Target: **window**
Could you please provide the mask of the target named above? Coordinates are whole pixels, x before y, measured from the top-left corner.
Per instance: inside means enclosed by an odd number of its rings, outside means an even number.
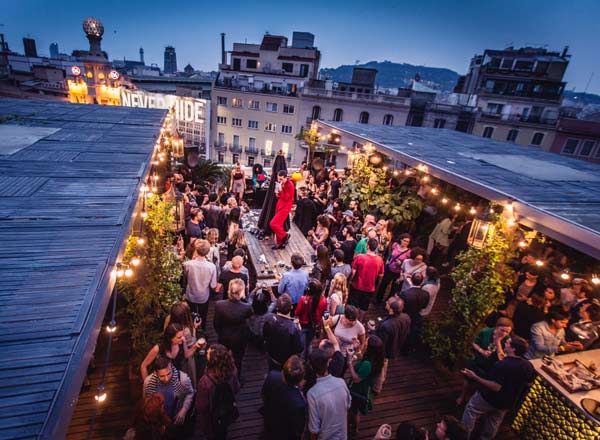
[[[218,135],[218,144],[220,145],[224,145],[225,141],[225,134],[221,132],[219,132]]]
[[[540,146],[544,138],[544,133],[538,133],[540,132],[536,133],[535,133],[532,138],[531,145]]]
[[[227,118],[223,116],[217,116],[217,124],[226,124],[227,122]]]
[[[369,120],[369,113],[367,112],[361,112],[359,116],[359,123],[368,124]]]
[[[242,127],[242,119],[236,118],[232,118],[232,126],[238,127]]]
[[[241,59],[239,58],[234,58],[233,61],[233,70],[235,71],[239,71],[240,69],[241,63]]]
[[[579,153],[580,156],[590,156],[591,153],[594,146],[594,141],[586,140],[588,141],[584,141],[583,145],[580,152]]]
[[[492,103],[488,103],[487,106],[487,113],[491,114],[500,115],[502,112],[504,105],[502,104]]]
[[[519,131],[520,130],[512,129],[508,132],[506,140],[510,142],[516,142],[516,141]]]
[[[274,124],[270,122],[266,122],[265,125],[265,131],[274,132],[276,131],[276,124]]]
[[[319,106],[313,106],[311,116],[312,119],[315,120],[319,119],[321,115],[321,107]]]
[[[293,129],[294,128],[290,125],[282,125],[281,128],[281,132],[285,134],[291,134]]]
[[[247,166],[252,167],[254,165],[255,161],[255,157],[251,156],[248,156],[247,159]]]
[[[239,162],[239,154],[235,153],[232,156],[232,163],[234,164],[238,164]]]
[[[251,150],[256,149],[256,138],[252,137],[249,137],[249,140],[248,145]]]
[[[282,70],[287,73],[293,73],[293,69],[294,67],[293,63],[282,63]]]
[[[277,112],[277,103],[266,102],[266,110],[269,112]]]
[[[240,139],[239,135],[233,135],[233,147],[238,147],[239,149],[240,143]]]
[[[258,63],[256,59],[247,59],[246,62],[246,68],[252,69],[256,69],[258,65]]]
[[[567,154],[571,155],[574,154],[577,148],[579,141],[576,139],[567,139],[567,140],[564,145],[562,150],[562,154]]]
[[[483,132],[482,137],[487,138],[491,138],[493,134],[494,130],[494,127],[486,126],[488,127],[485,127]]]
[[[242,108],[243,106],[243,100],[239,98],[232,98],[232,107]]]
[[[218,105],[227,106],[227,97],[217,96],[217,103]]]
[[[283,107],[283,113],[289,114],[293,114],[295,109],[294,110],[294,105],[286,104],[284,104]]]
[[[259,125],[258,121],[253,120],[249,120],[248,123],[248,128],[251,129],[258,129],[259,127]]]
[[[534,65],[533,61],[527,60],[517,60],[515,64],[515,70],[527,71],[531,71],[533,69],[533,65]]]
[[[488,92],[492,92],[494,88],[495,84],[495,81],[491,80],[486,80],[485,87],[486,91]]]
[[[289,143],[283,141],[281,149],[283,152],[285,156],[287,156],[289,152]]]
[[[338,108],[334,110],[333,119],[333,121],[337,121],[338,122],[342,121],[343,115],[343,110],[340,108]]]
[[[224,152],[220,151],[218,153],[218,162],[223,163],[224,161]]]
[[[270,156],[272,153],[272,149],[273,141],[271,140],[266,140],[265,143],[265,152],[264,150],[265,155]]]
[[[261,109],[260,108],[260,102],[256,100],[249,100],[248,105],[248,109],[257,110]]]
[[[502,61],[501,65],[501,69],[506,69],[511,70],[512,68],[514,59],[510,58],[504,58]]]
[[[383,119],[383,125],[385,125],[389,126],[393,125],[393,121],[394,119],[393,115],[389,114],[386,114]]]
[[[271,159],[265,158],[263,161],[263,166],[266,167],[271,167]]]
[[[436,118],[434,121],[434,128],[437,128],[442,129],[445,127],[446,121],[445,119],[441,118]]]
[[[307,64],[301,64],[300,67],[299,76],[303,77],[307,77],[309,74],[309,65]]]

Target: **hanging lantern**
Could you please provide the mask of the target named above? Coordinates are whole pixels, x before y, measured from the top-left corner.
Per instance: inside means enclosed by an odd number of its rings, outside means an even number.
[[[485,245],[487,238],[490,236],[488,235],[493,233],[493,226],[492,222],[487,219],[481,218],[475,218],[472,223],[467,241],[469,245],[477,249],[482,249]]]

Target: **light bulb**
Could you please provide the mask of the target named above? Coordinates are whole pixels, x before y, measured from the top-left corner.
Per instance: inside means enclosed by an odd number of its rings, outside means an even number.
[[[145,239],[141,237],[137,239],[137,244],[141,246],[145,244]]]
[[[145,219],[145,217],[146,219],[148,215],[146,211],[144,209],[141,213],[141,217]]]
[[[430,180],[428,176],[424,176],[422,179],[423,182],[429,182],[429,180]]]
[[[490,213],[491,214],[495,214],[495,210],[492,208],[491,207],[489,211]]]
[[[477,213],[476,209],[472,207],[469,211],[469,212],[471,215],[475,215]]]
[[[519,241],[518,245],[519,247],[524,248],[528,246],[528,243],[526,241],[522,240],[520,241]]]
[[[541,260],[536,260],[535,265],[536,263],[536,266],[540,267],[544,266],[544,262]]]
[[[156,181],[160,178],[159,177],[158,175],[154,175],[153,178],[154,181]]]
[[[156,166],[159,165],[159,161],[157,160],[153,161],[152,164]]]
[[[409,169],[406,169],[404,173],[404,174],[408,176],[409,174],[410,176],[411,172]]]
[[[107,394],[105,391],[103,386],[99,386],[97,390],[97,392],[95,396],[95,400],[100,403],[104,402],[107,398]]]
[[[461,207],[460,208],[460,204],[456,204],[454,207],[455,212],[456,211],[460,211]]]
[[[394,176],[398,176],[399,173],[398,170],[394,170],[393,173]]]
[[[561,273],[560,277],[562,277],[560,278],[564,280],[568,280],[570,279],[570,275],[568,273],[564,272],[562,273]]]
[[[441,201],[443,204],[447,204],[448,203],[448,199],[444,197],[444,199],[443,197]]]
[[[508,210],[512,210],[513,208],[513,206],[512,202],[507,202],[504,207],[504,208]]]
[[[509,227],[513,227],[516,223],[514,219],[509,219],[507,223],[507,224]]]
[[[436,188],[431,188],[430,192],[432,193],[430,194],[437,195],[438,193],[438,189]]]
[[[383,166],[383,168],[382,168],[384,172],[388,170],[388,167],[387,166]]]
[[[142,262],[141,261],[139,258],[135,257],[130,260],[131,264],[135,267],[140,266],[138,265]]]
[[[109,333],[113,333],[116,332],[117,326],[116,328],[116,323],[115,321],[111,321],[106,327],[106,331]]]
[[[600,277],[597,276],[599,275],[594,274],[591,279],[591,282],[595,285],[599,285],[600,283]]]
[[[129,277],[133,276],[133,270],[131,268],[127,268],[124,272],[124,275],[129,278]]]
[[[123,277],[124,273],[124,270],[122,269],[118,269],[116,272],[117,277],[119,278]]]

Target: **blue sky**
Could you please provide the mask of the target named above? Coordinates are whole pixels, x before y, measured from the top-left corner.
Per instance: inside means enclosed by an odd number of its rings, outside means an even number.
[[[70,53],[74,48],[87,49],[87,41],[81,29],[83,18],[93,15],[103,21],[106,28],[103,46],[111,58],[138,59],[139,46],[144,47],[146,62],[162,65],[164,45],[175,45],[180,71],[188,63],[201,70],[215,70],[220,59],[220,32],[226,32],[227,49],[231,49],[232,42],[259,42],[265,31],[290,36],[293,30],[313,32],[316,36],[316,44],[323,54],[321,67],[333,67],[343,64],[381,60],[449,68],[464,74],[472,55],[488,48],[503,48],[508,45],[547,45],[548,49],[560,50],[569,44],[572,57],[567,73],[568,89],[584,90],[592,72],[596,72],[587,91],[600,94],[600,57],[597,50],[599,38],[600,0],[522,0],[372,1],[361,0],[316,2],[258,1],[204,1],[106,0],[102,1],[42,0],[0,0],[0,32],[5,34],[12,50],[22,52],[22,36],[36,38],[39,53],[48,53],[50,42],[58,41],[61,52]]]

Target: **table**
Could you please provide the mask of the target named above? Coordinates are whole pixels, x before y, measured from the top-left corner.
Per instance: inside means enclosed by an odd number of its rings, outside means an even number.
[[[523,438],[532,439],[546,439],[550,438],[574,440],[596,440],[600,438],[600,421],[596,420],[587,414],[581,405],[581,399],[586,398],[592,398],[600,401],[600,389],[570,393],[541,368],[542,362],[540,358],[531,361],[538,374],[515,418],[512,426]],[[587,365],[593,362],[600,368],[600,349],[562,355],[558,358],[564,363],[577,359]]]

